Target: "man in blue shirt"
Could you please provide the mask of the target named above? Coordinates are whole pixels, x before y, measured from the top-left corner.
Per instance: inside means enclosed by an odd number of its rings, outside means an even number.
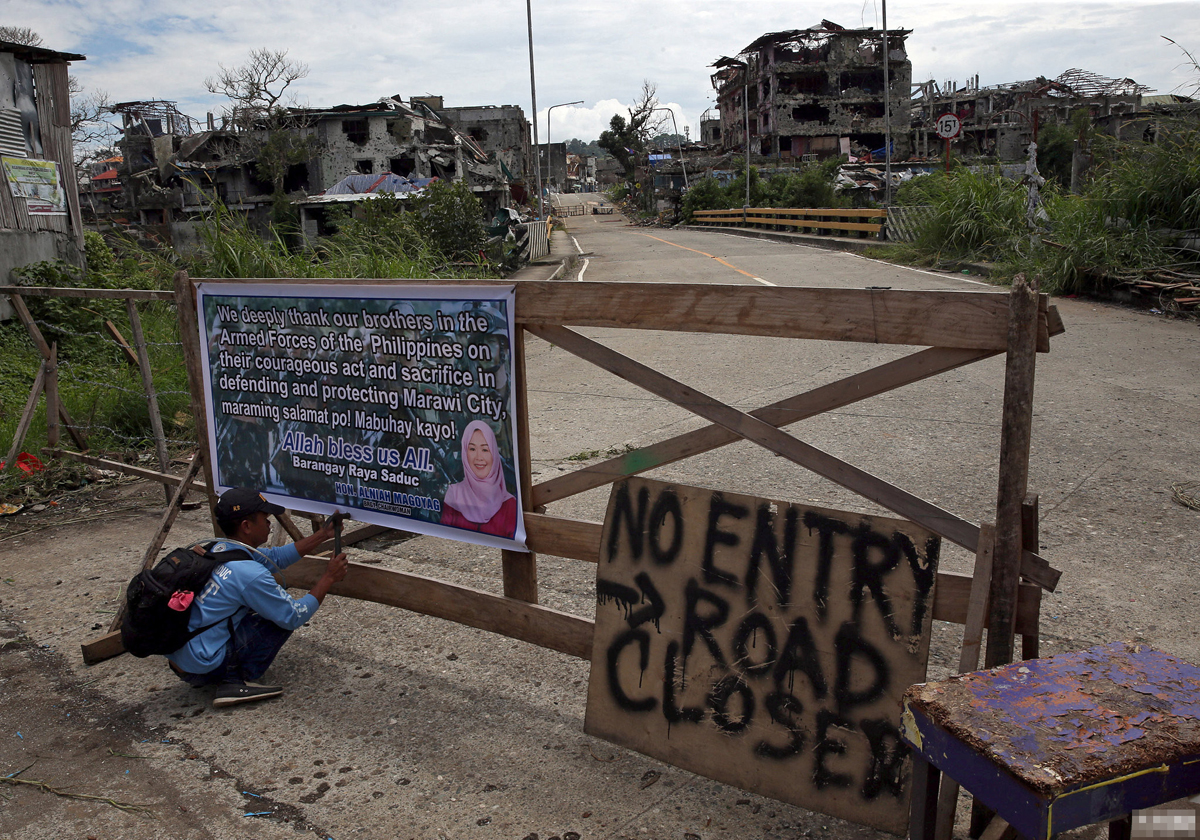
[[[218,685],[213,706],[222,707],[279,696],[283,688],[251,682],[261,677],[292,632],[313,617],[331,586],[344,578],[348,567],[345,553],[331,559],[324,574],[306,596],[294,598],[272,577],[272,572],[283,570],[335,535],[332,517],[314,534],[283,547],[260,549],[270,536],[270,514],[281,514],[285,508],[268,502],[259,492],[246,488],[234,488],[221,495],[215,510],[217,523],[228,539],[216,541],[206,549],[210,552],[236,552],[244,558],[218,565],[208,583],[192,603],[188,630],[207,628],[166,658],[177,675],[192,686]]]

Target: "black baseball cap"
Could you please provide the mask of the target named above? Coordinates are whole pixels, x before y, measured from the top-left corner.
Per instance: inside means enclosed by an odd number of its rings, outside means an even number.
[[[243,487],[237,487],[227,491],[220,496],[215,509],[215,515],[219,522],[235,523],[250,516],[255,513],[261,511],[271,514],[280,514],[286,511],[284,507],[267,501],[258,491]]]

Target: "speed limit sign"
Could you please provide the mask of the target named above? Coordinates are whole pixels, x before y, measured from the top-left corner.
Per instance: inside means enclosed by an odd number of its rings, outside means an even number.
[[[961,122],[958,116],[950,113],[946,113],[938,117],[935,124],[935,131],[940,138],[947,140],[953,139],[959,135],[961,128]]]

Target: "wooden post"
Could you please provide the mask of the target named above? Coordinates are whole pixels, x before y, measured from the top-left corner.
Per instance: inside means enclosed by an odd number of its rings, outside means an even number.
[[[4,469],[11,469],[15,468],[16,457],[18,453],[30,426],[44,387],[45,380],[48,363],[44,360],[40,366],[29,396],[17,426],[11,447],[3,463]]]
[[[126,298],[126,307],[131,326],[136,352],[136,358],[140,371],[158,458],[161,470],[166,473],[170,467],[170,460],[166,444],[157,397],[153,381],[153,376],[143,331],[135,300]],[[172,494],[169,488],[163,485],[168,505],[172,503]]]
[[[48,446],[55,447],[59,445],[61,429],[58,414],[59,399],[58,394],[57,363],[57,342],[51,345],[51,354],[46,369],[45,387],[46,405],[47,440]]]
[[[1027,489],[1029,451],[1031,434],[1039,300],[1036,279],[1031,282],[1019,273],[1012,284],[1001,441],[996,521],[996,544],[990,598],[991,607],[985,665],[990,668],[1013,662],[1013,640],[1022,550],[1021,508]]]
[[[33,319],[22,297],[17,294],[9,294],[10,302],[44,360],[49,360],[51,355],[51,349]],[[67,427],[68,432],[81,450],[88,450],[86,439],[82,433],[76,426],[60,399],[58,403],[58,414]]]
[[[110,320],[105,320],[105,326],[111,336],[125,356],[127,363],[132,367],[137,367],[142,365],[139,355],[135,353],[114,323]],[[132,299],[127,299],[127,304],[132,303]]]
[[[181,342],[188,379],[192,413],[197,444],[201,451],[208,451],[208,432],[207,417],[204,399],[203,379],[196,307],[196,296],[187,272],[180,271],[175,274],[174,281]],[[214,535],[223,537],[215,516],[216,496],[212,466],[206,456],[203,461],[211,521]]]
[[[957,673],[966,673],[977,669],[983,632],[987,618],[994,553],[995,529],[991,523],[982,523],[973,573],[966,621]],[[946,774],[942,779],[937,808],[935,840],[951,840],[960,784]]]
[[[1039,532],[1040,526],[1039,495],[1034,493],[1028,493],[1022,505],[1022,543],[1025,550],[1036,552],[1040,549],[1040,541]],[[1022,634],[1021,654],[1023,659],[1029,659],[1038,658],[1039,652],[1040,632],[1031,634],[1027,633]],[[1039,586],[1034,596],[1039,613],[1042,592]],[[1040,629],[1040,624],[1035,626]]]
[[[519,461],[517,465],[517,479],[520,484],[523,509],[530,512],[533,503],[527,386],[527,377],[525,357],[525,329],[517,326],[512,345],[517,416],[517,431],[519,454]],[[536,555],[532,552],[501,550],[503,589],[506,596],[536,604],[538,600]]]

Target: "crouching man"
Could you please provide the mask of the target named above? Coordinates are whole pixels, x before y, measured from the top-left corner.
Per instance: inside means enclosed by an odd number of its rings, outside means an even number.
[[[285,509],[269,502],[256,491],[246,488],[234,488],[221,495],[215,510],[218,525],[229,539],[218,540],[207,548],[211,552],[236,552],[240,557],[217,566],[210,580],[191,605],[189,631],[204,629],[181,648],[167,656],[171,667],[182,680],[196,687],[217,685],[213,706],[223,707],[280,696],[282,687],[256,684],[292,633],[314,615],[332,585],[344,579],[348,566],[345,553],[331,559],[324,574],[306,596],[294,598],[273,579],[272,572],[289,567],[335,534],[332,518],[316,533],[283,547],[260,549],[270,535],[270,514],[281,514]]]

